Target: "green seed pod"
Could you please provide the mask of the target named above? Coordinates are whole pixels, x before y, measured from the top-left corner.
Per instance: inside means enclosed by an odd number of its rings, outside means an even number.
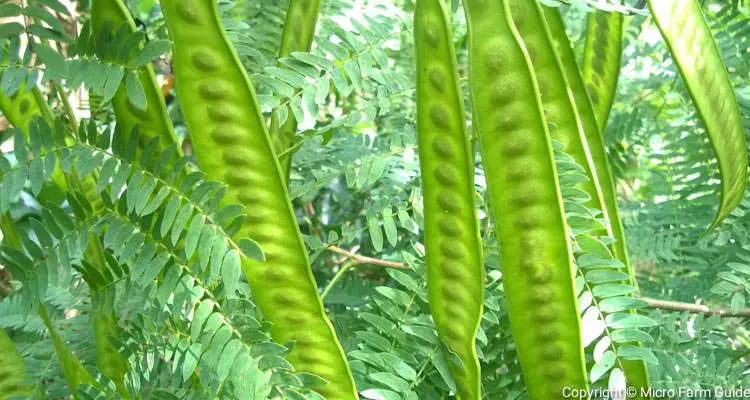
[[[0,329],[0,353],[3,354],[3,361],[0,365],[0,398],[4,399],[17,396],[29,396],[31,392],[31,388],[26,386],[24,382],[25,376],[25,367],[24,360],[17,351],[15,344],[7,334],[4,329]]]
[[[648,0],[651,12],[668,46],[702,120],[717,158],[720,172],[722,189],[720,206],[716,216],[708,230],[715,228],[742,201],[747,179],[747,153],[742,119],[738,103],[725,66],[702,11],[700,3],[695,0]]]
[[[281,43],[279,57],[286,57],[295,52],[309,51],[312,45],[320,8],[320,0],[290,0],[287,11]],[[297,129],[297,122],[289,107],[287,120],[280,126],[277,113],[273,115],[270,131],[272,141],[277,154],[281,154],[289,149],[292,145],[292,141]],[[284,159],[280,161],[283,175],[287,180],[291,169],[292,154],[288,154]]]
[[[170,118],[167,111],[165,102],[156,80],[153,68],[150,64],[139,69],[137,73],[146,98],[146,108],[141,110],[129,101],[125,82],[122,82],[112,100],[112,104],[117,122],[128,136],[135,126],[139,127],[141,145],[145,144],[155,137],[160,138],[157,150],[162,151],[177,141]],[[105,27],[111,31],[118,29],[123,25],[128,26],[130,34],[138,29],[126,5],[120,0],[94,0],[92,6],[91,20],[93,30],[96,36]]]
[[[424,199],[426,262],[428,275],[429,302],[439,336],[449,349],[459,357],[462,365],[451,365],[451,370],[457,384],[459,397],[464,400],[481,399],[480,367],[475,348],[475,340],[482,314],[484,278],[481,241],[474,199],[474,173],[472,148],[466,131],[462,92],[460,88],[449,17],[442,0],[417,0],[414,16],[417,76],[417,127]],[[440,198],[448,196],[454,199],[449,208],[440,202]]]
[[[469,70],[475,129],[479,136],[482,155],[500,248],[511,329],[513,335],[530,399],[562,398],[562,387],[587,388],[587,381],[573,273],[572,257],[549,135],[531,62],[518,32],[512,22],[508,1],[466,0],[464,4],[469,28]]]
[[[285,57],[289,55],[293,52],[302,51],[309,51],[312,45],[320,8],[320,0],[290,0],[288,6],[279,55],[281,57]]]
[[[9,97],[2,91],[0,91],[0,110],[12,125],[20,129],[25,133],[28,134],[31,122],[40,115],[49,120],[52,120],[52,116],[48,107],[42,108],[39,101],[41,94],[35,86],[28,90],[24,83],[13,96]]]
[[[552,7],[543,7],[544,16],[556,49],[562,63],[563,69],[568,80],[585,133],[594,166],[600,180],[604,203],[612,232],[615,241],[612,246],[615,257],[626,265],[630,285],[637,288],[635,273],[629,260],[622,221],[619,214],[614,183],[611,173],[601,131],[598,127],[592,103],[587,95],[582,75],[576,62],[572,48],[567,36],[562,18],[558,10]],[[647,368],[644,362],[639,360],[623,360],[623,366],[624,372],[629,386],[647,389],[650,385],[650,381]]]
[[[585,171],[588,181],[577,185],[588,194],[591,199],[585,205],[602,211],[607,220],[607,210],[605,206],[599,178],[593,161],[584,130],[570,85],[562,67],[562,63],[552,43],[552,39],[541,9],[537,1],[519,0],[508,0],[514,23],[520,33],[533,65],[540,92],[546,119],[550,126],[549,130],[552,138],[563,145],[562,151],[571,156]],[[612,235],[605,228],[599,235]]]
[[[585,49],[583,61],[583,78],[589,95],[591,99],[599,126],[602,132],[604,131],[613,102],[620,72],[623,41],[624,15],[617,12],[609,12],[597,11],[589,14],[587,18],[587,29],[585,43]]]
[[[245,204],[246,208],[245,222],[237,232],[235,239],[249,237],[258,241],[266,256],[265,264],[244,259],[243,267],[256,301],[271,325],[271,334],[278,343],[297,341],[288,358],[297,370],[314,373],[330,382],[319,391],[329,399],[356,399],[357,395],[346,358],[325,313],[310,266],[309,260],[285,186],[279,165],[259,109],[253,86],[224,30],[215,0],[163,0],[162,7],[169,32],[174,42],[173,61],[177,92],[190,134],[198,164],[210,179],[221,180],[228,184],[225,202]]]
[[[120,393],[126,393],[123,379],[128,370],[127,361],[113,345],[110,338],[119,336],[119,331],[115,322],[115,315],[111,307],[105,310],[99,305],[107,295],[99,296],[94,296],[92,302],[96,305],[92,317],[94,324],[97,364],[104,375],[113,380]],[[20,128],[28,137],[32,122],[41,115],[49,125],[54,124],[54,118],[51,111],[39,89],[35,86],[27,92],[23,86],[11,99],[0,92],[0,109],[13,125]],[[95,177],[89,176],[80,178],[74,173],[65,174],[60,167],[59,162],[52,174],[53,185],[48,185],[40,196],[57,203],[63,200],[69,186],[81,191],[95,210],[100,209],[103,205],[101,197],[97,194]],[[100,270],[107,268],[100,240],[95,234],[89,234],[89,239],[85,252],[85,258]],[[11,229],[12,220],[7,216],[2,216],[3,220],[2,230]],[[67,138],[71,143],[73,138]]]
[[[28,139],[30,127],[33,121],[41,116],[50,124],[54,117],[45,100],[42,94],[37,87],[33,85],[30,89],[26,88],[27,83],[21,85],[18,90],[12,97],[8,97],[3,91],[0,91],[0,110],[3,114],[14,127],[21,129]],[[67,187],[67,182],[61,168],[57,167],[53,172],[52,177],[53,184],[45,186],[39,196],[46,200],[57,203],[63,201]]]
[[[543,7],[544,14],[551,36],[574,98],[579,117],[583,128],[594,168],[598,176],[604,205],[615,242],[613,248],[615,257],[626,265],[631,276],[631,285],[636,285],[635,276],[629,260],[623,225],[619,213],[614,182],[610,168],[602,133],[597,124],[593,106],[586,92],[584,82],[570,43],[565,31],[565,27],[561,16],[558,10],[552,7]]]

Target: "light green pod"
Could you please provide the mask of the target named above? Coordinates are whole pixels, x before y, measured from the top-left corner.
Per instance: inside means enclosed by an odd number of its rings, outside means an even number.
[[[116,324],[114,311],[110,309],[104,312],[99,309],[100,300],[95,296],[93,302],[97,305],[92,317],[94,323],[95,339],[95,345],[97,349],[97,363],[103,373],[115,382],[117,389],[122,393],[126,393],[123,379],[128,369],[127,362],[112,344],[109,337],[119,337],[119,331]],[[12,99],[0,93],[0,108],[8,119],[13,125],[22,129],[26,135],[30,134],[31,121],[40,116],[44,117],[48,124],[54,124],[54,118],[43,96],[37,87],[33,87],[30,91],[24,92],[22,87]],[[54,194],[44,193],[48,197],[53,196],[56,203],[63,199],[68,187],[74,187],[81,191],[95,210],[101,209],[103,203],[96,190],[96,183],[94,177],[88,176],[81,179],[74,174],[65,175],[58,164],[52,175],[53,185],[48,185],[45,189],[46,193],[52,190],[59,193]],[[85,251],[86,259],[100,270],[106,268],[101,242],[97,236],[90,234],[88,244]],[[13,221],[8,219],[5,224]],[[72,142],[72,138],[67,139]]]
[[[285,57],[289,55],[293,52],[304,51],[309,51],[313,41],[320,9],[320,0],[290,0],[288,6],[279,55],[281,57]]]
[[[138,69],[138,78],[143,88],[147,104],[145,110],[139,109],[128,100],[126,84],[122,82],[112,100],[116,121],[128,136],[135,126],[139,126],[140,142],[145,144],[155,137],[160,138],[157,150],[162,151],[177,141],[170,118],[167,111],[165,101],[158,86],[153,68],[150,64]],[[137,28],[133,19],[126,5],[120,0],[93,0],[91,16],[92,27],[96,37],[105,26],[113,33],[125,23],[129,28],[129,33],[135,32]],[[181,153],[179,146],[177,150]]]
[[[624,15],[617,12],[610,12],[596,11],[589,14],[587,18],[587,28],[583,64],[583,78],[589,95],[593,104],[595,113],[600,129],[604,132],[610,111],[613,103],[620,72],[623,41]]]
[[[625,238],[624,229],[617,204],[616,192],[608,158],[603,141],[603,136],[597,124],[593,106],[586,92],[583,79],[575,59],[573,50],[567,36],[562,18],[558,10],[552,7],[543,7],[544,16],[556,49],[560,59],[574,97],[580,119],[583,125],[594,167],[599,177],[605,206],[610,227],[615,241],[612,246],[615,257],[626,265],[631,286],[638,288],[635,272],[632,267],[629,260]],[[644,362],[639,360],[624,360],[623,368],[629,385],[636,388],[647,388],[651,385],[647,368]]]
[[[414,17],[417,77],[417,128],[424,201],[426,262],[427,269],[429,301],[438,334],[447,347],[459,357],[462,365],[451,365],[451,371],[456,381],[459,397],[464,400],[481,399],[481,382],[480,367],[475,347],[475,341],[482,313],[484,286],[484,271],[482,257],[482,247],[474,198],[474,171],[472,149],[466,130],[463,98],[458,79],[457,64],[453,47],[450,20],[442,0],[417,0]]]
[[[686,84],[695,106],[703,122],[718,162],[721,178],[721,203],[714,220],[708,230],[715,228],[742,200],[745,190],[747,175],[747,161],[746,146],[742,120],[738,103],[725,66],[702,11],[700,4],[695,0],[648,0],[651,12],[671,52],[673,58]]]
[[[174,42],[173,63],[177,91],[199,165],[209,178],[223,181],[229,185],[224,201],[246,205],[245,222],[236,234],[235,239],[250,237],[259,243],[266,256],[265,264],[244,259],[243,266],[255,299],[271,326],[271,334],[278,343],[297,341],[288,358],[297,370],[314,373],[331,382],[319,391],[329,399],[356,399],[357,395],[348,364],[321,302],[308,257],[288,195],[278,162],[260,112],[252,84],[223,28],[215,0],[163,0],[162,7],[169,32]]]
[[[92,316],[95,334],[95,345],[97,349],[97,363],[104,374],[115,382],[118,390],[126,394],[123,378],[127,371],[127,362],[110,342],[109,337],[119,337],[119,331],[115,323],[115,315],[111,309],[106,312],[102,312],[97,309]],[[28,91],[21,87],[18,92],[11,99],[0,91],[0,109],[9,121],[15,126],[21,129],[26,135],[30,134],[31,121],[41,116],[51,125],[54,120],[52,113],[39,89],[35,87]],[[48,186],[45,191],[53,190],[60,193],[54,195],[56,202],[61,201],[69,185],[77,188],[83,192],[90,203],[96,209],[102,206],[102,201],[96,191],[96,183],[90,175],[81,180],[72,173],[67,178],[58,164],[52,175],[53,185]],[[103,252],[99,238],[91,233],[85,253],[87,260],[99,268],[105,268]],[[7,215],[2,215],[2,231],[7,232],[15,229],[12,219]],[[16,240],[10,244],[20,247],[20,242]],[[95,297],[94,304],[100,302]]]
[[[307,52],[311,48],[319,14],[320,6],[320,0],[290,0],[287,10],[280,50],[279,57],[286,57],[295,52]],[[288,117],[284,124],[279,125],[278,115],[273,115],[270,131],[273,144],[277,154],[281,154],[290,148],[297,128],[297,122],[289,106]],[[290,173],[292,160],[292,154],[288,154],[281,162],[283,176],[288,179]]]
[[[7,96],[4,92],[0,91],[0,110],[12,125],[20,129],[25,133],[28,134],[31,122],[40,115],[49,121],[54,119],[48,107],[40,107],[41,102],[44,102],[42,95],[35,86],[28,91],[24,83],[12,97]]]
[[[0,399],[11,398],[17,396],[30,396],[31,388],[26,386],[24,382],[25,378],[25,364],[23,359],[17,351],[15,344],[7,334],[4,329],[0,329],[0,354],[3,354],[3,361],[0,365]]]
[[[27,138],[28,137],[30,126],[33,120],[41,116],[49,122],[54,118],[41,92],[35,86],[28,90],[26,88],[26,84],[22,84],[16,93],[11,97],[7,96],[3,91],[0,91],[0,110],[6,118],[13,126],[22,130]],[[60,168],[56,168],[52,175],[53,185],[46,185],[40,196],[49,201],[56,202],[62,201],[67,187],[67,183],[64,174]]]
[[[579,117],[582,124],[592,161],[599,180],[607,217],[615,241],[613,248],[615,257],[626,265],[631,278],[631,284],[636,286],[635,275],[631,268],[628,256],[623,224],[619,214],[615,187],[602,134],[598,127],[592,104],[587,94],[582,76],[566,33],[564,23],[558,9],[551,7],[543,7],[544,14],[555,48],[560,59],[569,85],[572,91]]]
[[[500,250],[511,327],[530,400],[563,398],[562,387],[587,388],[587,380],[573,272],[572,257],[550,138],[532,65],[521,38],[512,21],[508,2],[504,0],[466,0],[464,4],[469,28],[469,69],[475,130],[478,134]]]
[[[545,117],[550,126],[549,131],[552,138],[563,145],[562,151],[571,156],[585,171],[588,181],[577,185],[591,197],[585,205],[602,211],[604,218],[608,218],[599,179],[588,145],[573,94],[563,69],[561,61],[552,43],[551,35],[540,7],[536,0],[508,0],[513,21],[520,34],[531,59],[542,100]],[[601,235],[612,235],[608,230],[597,233]]]

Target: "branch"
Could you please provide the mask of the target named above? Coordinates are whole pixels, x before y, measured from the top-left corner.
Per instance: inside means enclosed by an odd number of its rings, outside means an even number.
[[[405,269],[412,269],[405,264],[400,262],[384,260],[360,255],[351,252],[336,246],[327,247],[328,250],[343,256],[349,259],[358,264],[369,265],[376,265],[390,268]]]
[[[750,318],[750,308],[745,308],[736,313],[733,312],[725,308],[710,308],[705,305],[672,301],[666,300],[662,300],[644,297],[639,298],[649,304],[649,307],[659,309],[674,311],[684,311],[692,313],[700,313],[711,316],[728,317]]]
[[[705,305],[672,301],[668,300],[662,300],[645,297],[640,297],[640,299],[646,302],[650,308],[693,313],[700,313],[711,316],[730,317],[750,318],[750,308],[745,308],[736,313],[724,308],[710,308]],[[343,256],[348,259],[358,264],[377,265],[390,268],[406,269],[410,269],[406,264],[398,262],[390,261],[359,255],[354,253],[332,245],[327,248],[328,250]]]

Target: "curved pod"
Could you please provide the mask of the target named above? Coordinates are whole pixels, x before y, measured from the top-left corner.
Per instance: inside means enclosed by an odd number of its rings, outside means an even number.
[[[293,52],[302,51],[309,51],[312,45],[320,8],[320,0],[290,0],[287,12],[286,17],[279,55],[281,57],[285,57]]]
[[[714,229],[741,201],[744,194],[747,177],[747,154],[742,119],[736,97],[727,71],[699,4],[696,0],[648,0],[651,12],[668,46],[680,73],[687,86],[694,104],[703,122],[718,162],[721,178],[721,199],[720,206],[714,219],[708,230]]]
[[[146,109],[142,110],[136,107],[128,100],[126,84],[122,82],[112,100],[116,121],[128,136],[135,126],[139,126],[140,142],[145,144],[155,137],[160,138],[157,150],[162,151],[177,141],[170,118],[167,111],[165,101],[157,83],[153,68],[150,64],[138,69],[138,78],[143,88],[147,104]],[[93,0],[91,19],[94,32],[99,32],[106,26],[112,33],[125,23],[129,28],[129,33],[135,32],[137,28],[133,19],[126,5],[120,0]]]
[[[613,246],[615,257],[626,265],[631,278],[631,285],[636,285],[634,273],[630,265],[622,220],[620,219],[615,187],[602,134],[598,127],[592,104],[586,92],[585,85],[574,55],[571,45],[565,32],[565,27],[561,16],[558,10],[552,7],[543,7],[544,16],[567,79],[573,94],[579,117],[582,124],[592,161],[598,177],[608,220],[615,242]]]
[[[462,94],[459,83],[449,18],[441,0],[418,0],[415,9],[415,33],[417,80],[417,126],[424,202],[426,261],[428,276],[429,303],[439,336],[452,352],[458,355],[462,365],[451,365],[451,370],[457,384],[459,397],[463,400],[480,399],[481,375],[475,345],[475,340],[482,313],[484,282],[481,241],[474,199],[474,173],[472,148],[467,136]]]
[[[470,78],[475,127],[479,138],[500,248],[511,327],[530,399],[562,398],[562,387],[586,388],[587,382],[573,274],[572,257],[549,135],[532,66],[519,34],[512,22],[508,2],[504,0],[465,0],[464,5],[469,26]]]
[[[53,123],[54,117],[39,89],[32,82],[30,90],[27,86],[28,82],[21,85],[16,93],[10,98],[0,90],[0,110],[6,118],[13,126],[22,130],[26,138],[28,138],[32,122],[37,118],[41,116],[49,123]],[[66,178],[61,169],[58,163],[52,174],[52,178],[54,185],[48,185],[46,189],[42,192],[42,196],[48,196],[49,200],[58,201],[62,201],[65,192],[67,188]]]
[[[227,182],[228,188],[224,201],[246,205],[245,220],[235,238],[252,237],[262,246],[267,262],[260,263],[247,259],[243,261],[243,267],[257,302],[271,326],[271,334],[280,344],[293,340],[297,343],[287,358],[298,370],[316,374],[331,382],[319,391],[329,399],[356,399],[357,395],[347,362],[320,300],[308,257],[274,152],[256,98],[252,84],[222,26],[215,0],[163,0],[162,6],[169,32],[174,42],[173,63],[177,91],[191,137],[198,164],[209,178]]]
[[[113,380],[117,388],[124,393],[124,383],[122,379],[127,371],[127,362],[112,344],[109,337],[119,337],[119,331],[116,326],[114,313],[111,308],[106,310],[100,309],[100,300],[97,296],[92,300],[96,305],[92,316],[94,327],[97,362],[104,375]],[[41,92],[35,85],[29,91],[25,91],[25,85],[22,85],[17,94],[10,98],[0,91],[0,109],[11,123],[22,130],[26,136],[30,135],[31,124],[38,117],[43,117],[49,125],[54,123],[54,117]],[[69,185],[80,190],[95,209],[101,209],[102,201],[97,192],[95,181],[91,176],[87,176],[82,179],[74,174],[65,175],[59,165],[59,160],[52,174],[54,185],[50,185],[49,189],[59,193],[54,194],[55,201],[61,201]],[[90,234],[88,244],[85,251],[87,259],[101,269],[104,264],[101,244],[97,236]],[[6,222],[13,220],[2,220]],[[67,139],[72,142],[72,138]]]
[[[599,177],[606,210],[613,236],[615,240],[612,246],[615,257],[626,265],[630,285],[638,288],[635,272],[632,267],[629,260],[623,225],[619,215],[619,210],[617,205],[616,192],[601,132],[597,125],[594,109],[587,95],[583,79],[575,59],[573,50],[567,36],[562,18],[558,10],[552,7],[543,7],[544,16],[548,26],[574,97],[592,157],[594,165]],[[629,386],[640,388],[647,388],[651,385],[647,368],[644,362],[639,360],[622,360],[623,367]]]
[[[312,45],[320,8],[320,0],[290,0],[287,11],[281,43],[279,57],[288,57],[292,52],[309,51]],[[279,126],[278,115],[273,116],[270,130],[275,150],[280,154],[290,148],[297,128],[297,123],[290,108],[287,119],[284,124]],[[292,154],[288,154],[280,163],[284,177],[288,179],[290,173],[292,161]]]
[[[563,145],[563,152],[571,156],[585,171],[588,181],[577,185],[591,197],[586,205],[602,211],[604,218],[608,220],[607,212],[604,202],[599,178],[588,145],[573,94],[563,69],[561,61],[552,43],[551,35],[540,7],[536,0],[509,0],[512,19],[521,36],[532,63],[542,101],[545,117],[550,126],[549,131],[552,138]],[[609,231],[597,233],[603,235],[612,235]]]
[[[42,108],[39,104],[41,94],[35,86],[30,89],[26,89],[26,84],[23,84],[13,96],[9,97],[0,90],[0,109],[11,124],[20,129],[26,134],[28,134],[32,120],[38,116],[42,116],[50,121],[52,120],[52,116],[48,108]]]
[[[597,121],[602,132],[606,126],[610,110],[614,100],[621,64],[623,40],[624,15],[617,12],[609,12],[598,11],[587,14],[587,26],[583,64],[583,78],[589,95],[593,105]]]

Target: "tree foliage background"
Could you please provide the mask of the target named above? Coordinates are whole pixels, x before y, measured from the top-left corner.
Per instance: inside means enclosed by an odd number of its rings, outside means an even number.
[[[169,155],[135,158],[129,143],[118,143],[109,102],[121,80],[129,80],[134,67],[153,62],[164,84],[169,110],[187,155],[191,148],[171,86],[168,36],[155,0],[129,0],[129,9],[141,23],[139,37],[95,38],[87,28],[89,1],[66,4],[53,0],[0,3],[0,35],[3,40],[1,90],[9,96],[39,80],[46,99],[59,119],[56,126],[35,126],[42,143],[26,143],[16,129],[3,125],[0,209],[9,211],[23,251],[11,251],[6,236],[0,249],[0,323],[25,363],[23,395],[32,398],[63,398],[71,394],[68,376],[78,370],[77,398],[122,396],[123,392],[140,393],[143,398],[316,398],[317,377],[296,372],[284,358],[291,343],[274,343],[243,277],[235,291],[220,276],[239,273],[234,257],[257,252],[252,243],[235,243],[228,239],[237,210],[219,208],[213,197],[222,187],[199,176],[181,179],[170,170]],[[289,188],[326,306],[351,363],[359,391],[368,399],[449,399],[455,391],[445,354],[433,328],[427,301],[422,240],[422,202],[415,128],[415,77],[410,0],[324,0],[313,50],[276,60],[287,2],[274,0],[219,1],[227,30],[254,82],[265,115],[278,111],[285,120],[289,108],[299,122]],[[750,303],[750,201],[746,199],[717,230],[704,234],[719,201],[716,163],[691,99],[651,18],[628,1],[622,73],[605,135],[641,296],[703,305],[740,314]],[[638,355],[614,351],[612,332],[603,334],[602,318],[583,312],[592,382],[606,386],[622,379],[619,362],[630,357],[647,360],[655,387],[750,386],[750,331],[747,319],[658,309],[639,302],[641,320],[619,328],[638,332],[645,348]],[[478,340],[485,398],[524,398],[525,389],[509,328],[498,255],[486,202],[483,172],[479,164],[475,176],[488,275],[484,316]],[[703,5],[733,82],[750,135],[750,6],[746,2],[706,0]],[[56,159],[83,177],[98,168],[103,207],[92,206],[74,185],[60,208],[41,195]],[[120,354],[107,365],[98,359],[92,340],[96,307],[101,301],[111,306],[119,333],[111,351]],[[562,6],[572,40],[581,57],[586,14],[596,7],[595,1],[573,0]],[[97,275],[84,261],[89,231],[102,236],[108,270]],[[454,42],[462,65],[466,65],[466,26],[460,5],[454,0]],[[60,131],[75,121],[81,125],[78,143],[66,143]],[[50,156],[25,164],[24,145]],[[127,95],[135,105],[144,102],[136,79]],[[575,174],[576,167],[558,153],[558,169]],[[34,264],[34,273],[21,276],[11,266]],[[153,219],[161,219],[157,235],[144,229]],[[93,55],[96,46],[110,46],[109,57]],[[590,288],[581,276],[578,281],[583,299]],[[180,238],[193,244],[189,253],[176,244]],[[228,339],[217,344],[211,338],[222,330]],[[136,39],[146,44],[142,51],[131,46]],[[190,228],[198,220],[210,228]],[[579,201],[570,190],[565,200]],[[37,312],[40,300],[47,312]],[[32,178],[18,182],[24,172]]]

